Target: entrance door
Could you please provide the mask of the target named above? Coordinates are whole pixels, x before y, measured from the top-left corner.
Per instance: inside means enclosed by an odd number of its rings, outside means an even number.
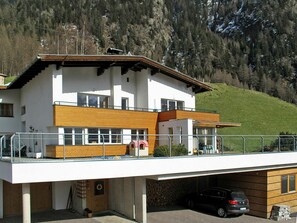
[[[87,194],[87,207],[93,211],[94,212],[96,212],[108,210],[108,181],[106,180],[102,180],[98,179],[100,180],[89,180],[87,183],[88,187]]]

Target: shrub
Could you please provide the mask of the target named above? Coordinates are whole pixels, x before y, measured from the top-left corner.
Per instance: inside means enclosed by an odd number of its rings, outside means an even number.
[[[188,153],[188,151],[184,144],[173,144],[171,148],[171,156],[180,156],[187,155]],[[170,155],[170,149],[168,145],[162,145],[156,148],[155,147],[154,153],[154,157],[169,157]]]

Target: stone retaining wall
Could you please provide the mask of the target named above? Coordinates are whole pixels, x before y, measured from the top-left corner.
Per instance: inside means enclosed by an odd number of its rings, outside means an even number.
[[[160,207],[174,205],[181,205],[182,203],[182,198],[187,194],[196,191],[197,183],[197,178],[188,178],[186,179],[169,180],[163,181],[159,181],[147,179],[147,204],[148,208],[153,207]]]

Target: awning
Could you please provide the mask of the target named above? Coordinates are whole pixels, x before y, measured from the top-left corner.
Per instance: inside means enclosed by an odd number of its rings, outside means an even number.
[[[233,127],[240,127],[241,125],[241,123],[222,122],[208,121],[201,120],[197,121],[194,121],[194,126],[197,127],[205,127],[216,128]]]

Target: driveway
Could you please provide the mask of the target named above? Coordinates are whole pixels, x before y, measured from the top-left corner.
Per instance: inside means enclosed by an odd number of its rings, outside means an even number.
[[[266,219],[260,218],[248,215],[244,215],[239,217],[234,217],[220,218],[212,214],[204,213],[194,210],[187,209],[181,208],[175,207],[177,208],[167,208],[163,210],[153,210],[148,213],[148,223],[272,223],[277,221]],[[292,216],[290,220],[281,221],[279,222],[293,223],[297,223],[296,217]]]
[[[149,211],[147,215],[148,219],[148,223],[272,223],[276,221],[245,215],[238,217],[234,217],[220,218],[214,215],[192,210],[177,207],[173,207],[160,210],[153,210]],[[129,220],[122,216],[114,212],[108,212],[104,214],[100,215],[96,215],[92,218],[86,218],[81,215],[64,210],[60,211],[49,211],[40,213],[36,213],[32,215],[32,223],[135,223],[135,221]],[[0,223],[22,223],[22,216],[12,217],[4,219],[0,219]],[[297,223],[296,217],[295,216],[288,220],[279,222],[292,223]]]

